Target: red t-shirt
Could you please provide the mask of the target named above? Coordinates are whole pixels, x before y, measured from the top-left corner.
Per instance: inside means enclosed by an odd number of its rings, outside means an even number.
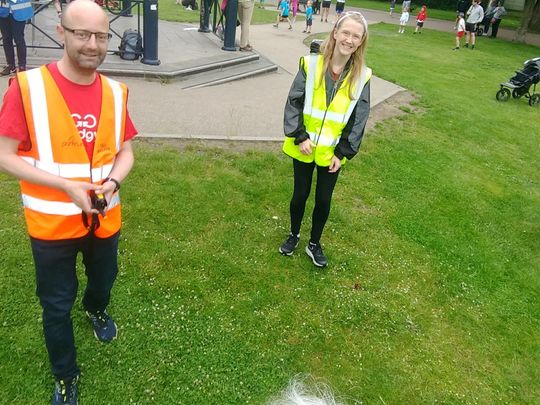
[[[91,161],[101,108],[102,95],[101,80],[99,74],[91,85],[81,85],[72,82],[60,74],[56,62],[46,65],[60,90],[70,111]],[[12,80],[4,96],[4,101],[0,111],[0,135],[21,141],[20,150],[30,150],[31,143],[24,113],[22,98],[19,85],[17,80]],[[137,133],[128,113],[126,113],[125,136],[126,141],[132,139]]]

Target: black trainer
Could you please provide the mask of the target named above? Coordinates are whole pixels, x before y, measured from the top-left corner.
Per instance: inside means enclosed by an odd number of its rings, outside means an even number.
[[[5,66],[0,72],[0,76],[14,75],[17,72],[15,67]]]
[[[312,260],[316,267],[323,267],[327,266],[328,262],[326,257],[323,252],[322,248],[320,244],[314,244],[311,242],[309,242],[305,250],[307,254]]]
[[[55,380],[55,387],[51,401],[51,405],[77,405],[78,397],[78,391],[77,386],[78,376],[71,379],[61,380]]]
[[[94,334],[97,339],[102,342],[107,343],[111,341],[117,337],[117,326],[113,320],[110,317],[106,311],[99,311],[92,313],[86,310],[86,313],[92,324],[94,330]]]
[[[288,256],[292,255],[297,246],[298,246],[300,238],[300,235],[293,235],[292,232],[281,246],[280,245],[279,251],[282,255],[286,255]]]

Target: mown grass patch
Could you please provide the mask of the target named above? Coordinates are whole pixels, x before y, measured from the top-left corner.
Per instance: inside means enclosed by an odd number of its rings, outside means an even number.
[[[394,26],[381,24],[371,28],[368,62],[377,76],[396,82],[416,94],[420,108],[397,119],[388,119],[367,135],[360,155],[348,165],[340,176],[323,242],[331,264],[327,270],[316,270],[301,250],[292,257],[281,257],[276,250],[288,232],[288,203],[292,187],[291,162],[277,148],[266,152],[197,148],[151,147],[144,142],[136,142],[136,166],[122,188],[125,224],[120,250],[120,273],[109,310],[120,326],[119,339],[110,345],[98,344],[77,302],[73,317],[82,370],[81,403],[260,404],[280,390],[295,373],[306,372],[327,380],[339,393],[369,403],[534,403],[539,396],[540,326],[538,241],[540,217],[539,165],[538,158],[540,110],[529,107],[525,100],[495,101],[498,83],[507,79],[524,60],[534,55],[537,48],[480,39],[476,50],[451,51],[453,35],[426,30],[421,36],[399,36]],[[46,403],[52,388],[42,336],[39,305],[35,297],[32,262],[19,205],[17,182],[0,174],[0,215],[0,377],[3,397],[9,403]],[[303,244],[309,231],[309,214],[301,233]]]

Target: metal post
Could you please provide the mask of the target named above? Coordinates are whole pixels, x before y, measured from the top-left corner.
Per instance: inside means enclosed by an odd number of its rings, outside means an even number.
[[[200,26],[198,30],[199,32],[203,32],[207,33],[211,32],[211,30],[209,26],[209,21],[211,8],[212,6],[213,0],[201,0],[200,15]]]
[[[144,4],[143,11],[144,9],[143,22],[143,57],[141,60],[142,63],[152,65],[159,65],[160,61],[158,58],[158,0],[144,0]]]
[[[226,7],[225,14],[225,24],[224,43],[223,50],[232,51],[236,51],[235,42],[236,26],[237,20],[238,0],[229,0]]]

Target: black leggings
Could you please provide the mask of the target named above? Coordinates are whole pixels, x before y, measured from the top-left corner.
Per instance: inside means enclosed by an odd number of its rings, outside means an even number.
[[[306,163],[293,159],[294,179],[294,189],[292,198],[290,204],[291,228],[291,233],[295,235],[299,234],[307,199],[310,193],[314,168],[317,167],[317,174],[315,204],[312,217],[312,228],[310,241],[314,243],[319,243],[322,233],[330,212],[331,202],[333,192],[340,170],[334,173],[329,173],[327,167],[316,166],[314,162],[310,163]]]

